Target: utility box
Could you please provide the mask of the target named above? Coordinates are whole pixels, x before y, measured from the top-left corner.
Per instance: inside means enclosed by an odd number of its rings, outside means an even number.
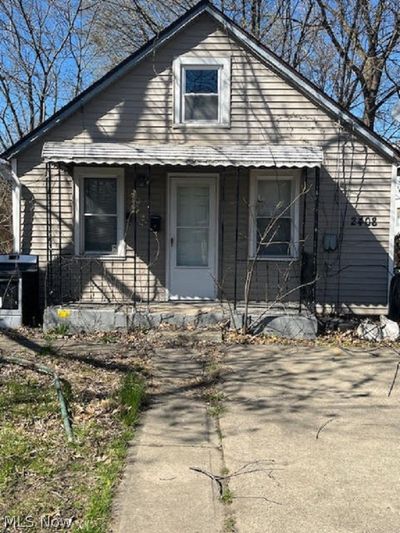
[[[30,326],[38,325],[39,321],[39,299],[38,256],[34,255],[8,254],[10,255],[0,255],[0,328],[17,328],[23,325]]]

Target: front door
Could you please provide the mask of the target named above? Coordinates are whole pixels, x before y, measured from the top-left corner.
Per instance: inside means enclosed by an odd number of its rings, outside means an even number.
[[[216,175],[187,175],[171,176],[169,185],[169,233],[167,243],[169,250],[169,299],[214,299],[217,293],[216,281],[217,267],[217,240],[218,236],[217,219],[217,179]]]

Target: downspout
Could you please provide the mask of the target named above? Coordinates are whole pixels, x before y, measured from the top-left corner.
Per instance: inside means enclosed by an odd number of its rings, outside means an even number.
[[[17,161],[14,157],[10,162],[0,158],[0,168],[5,169],[1,173],[2,177],[12,184],[12,222],[13,244],[13,252],[18,254],[20,253],[21,231],[21,183],[17,175]]]

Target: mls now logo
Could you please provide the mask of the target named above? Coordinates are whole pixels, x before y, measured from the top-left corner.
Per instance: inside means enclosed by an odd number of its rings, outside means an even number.
[[[24,516],[5,516],[3,519],[3,527],[5,531],[10,530],[20,531],[23,529],[29,529],[38,526],[42,529],[63,530],[70,529],[73,521],[73,517],[67,519],[57,516],[42,516],[39,520],[35,520],[33,516],[29,515]]]

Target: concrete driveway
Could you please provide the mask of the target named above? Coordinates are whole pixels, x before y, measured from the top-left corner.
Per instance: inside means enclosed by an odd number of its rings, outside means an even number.
[[[383,349],[346,351],[338,348],[265,346],[229,347],[223,359],[222,382],[218,385],[223,393],[225,411],[216,419],[212,417],[203,396],[206,373],[199,354],[191,349],[158,349],[154,359],[153,398],[130,450],[123,480],[115,500],[112,530],[118,533],[216,533],[227,532],[250,533],[400,533],[400,376],[389,399],[388,394],[398,359],[393,351]],[[217,476],[228,473],[229,496],[225,505],[220,501],[218,484],[208,474]]]
[[[306,532],[398,533],[400,529],[400,376],[389,399],[388,394],[398,359],[393,351],[383,349],[346,351],[335,348],[318,348],[266,346],[250,346],[230,349],[226,361],[230,368],[223,385],[228,410],[220,420],[225,463],[231,474],[244,467],[255,472],[231,477],[229,484],[234,496],[231,508],[236,529],[241,533],[295,533]]]

